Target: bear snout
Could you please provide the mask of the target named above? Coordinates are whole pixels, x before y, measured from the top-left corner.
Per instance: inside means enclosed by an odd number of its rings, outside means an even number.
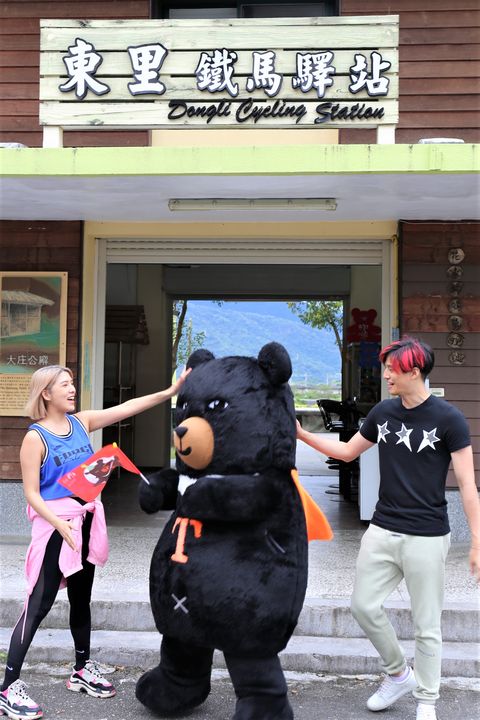
[[[186,465],[196,470],[203,470],[209,465],[213,458],[214,446],[214,434],[211,426],[204,418],[198,417],[189,417],[177,426],[174,430],[174,444],[177,454]]]

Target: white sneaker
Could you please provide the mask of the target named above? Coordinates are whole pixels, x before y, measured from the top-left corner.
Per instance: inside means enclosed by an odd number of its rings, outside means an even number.
[[[102,674],[100,675],[112,674],[116,672],[117,668],[116,666],[108,665],[99,661],[95,660],[90,661],[93,662],[97,668],[97,670]]]
[[[36,702],[31,699],[26,691],[26,686],[24,682],[17,678],[5,691],[0,692],[0,715],[4,715],[14,720],[35,720],[43,717],[43,712]]]
[[[116,693],[115,689],[112,684],[103,677],[95,661],[88,660],[82,670],[76,671],[75,668],[66,684],[68,690],[76,692],[85,692],[92,697],[103,698],[113,697]]]
[[[416,688],[417,684],[412,668],[408,667],[408,674],[405,680],[401,682],[396,682],[388,675],[385,676],[378,690],[368,699],[367,704],[368,709],[372,711],[379,711],[388,707],[401,697],[409,692],[413,691]]]
[[[417,705],[416,720],[437,720],[435,705],[423,703],[418,703]]]

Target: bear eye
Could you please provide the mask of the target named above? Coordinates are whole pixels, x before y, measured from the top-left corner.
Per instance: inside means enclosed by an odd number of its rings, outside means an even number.
[[[228,407],[228,402],[223,400],[216,399],[211,401],[208,404],[208,408],[212,410],[222,410]]]
[[[185,401],[184,402],[179,404],[180,409],[185,410],[187,407],[189,402]]]

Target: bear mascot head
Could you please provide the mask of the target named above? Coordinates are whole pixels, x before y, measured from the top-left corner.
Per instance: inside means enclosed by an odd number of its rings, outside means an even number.
[[[154,618],[162,639],[160,665],[141,676],[136,689],[137,699],[160,716],[168,717],[187,712],[204,701],[209,694],[213,653],[216,648],[223,652],[237,698],[235,719],[289,720],[294,716],[287,698],[287,688],[277,655],[286,645],[294,629],[302,606],[307,584],[307,532],[304,490],[298,485],[295,471],[296,429],[293,397],[288,383],[292,370],[289,355],[283,346],[272,342],[262,347],[257,358],[234,356],[217,359],[207,350],[194,351],[186,365],[192,369],[177,397],[174,436],[177,469],[162,469],[140,484],[140,505],[146,512],[173,509],[153,554],[150,573],[150,599]],[[329,537],[329,528],[322,515],[324,527],[315,537]]]

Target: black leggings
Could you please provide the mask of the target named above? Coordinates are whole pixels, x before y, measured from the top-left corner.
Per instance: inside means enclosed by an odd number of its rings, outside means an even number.
[[[7,659],[5,676],[2,691],[19,677],[26,654],[40,624],[50,610],[57,595],[62,577],[59,565],[59,557],[63,539],[59,532],[55,530],[48,541],[38,580],[29,598],[26,619],[24,611],[13,631]],[[69,624],[75,647],[76,669],[81,669],[89,658],[90,652],[91,618],[90,608],[91,592],[94,578],[95,566],[87,561],[90,533],[93,515],[87,511],[82,528],[82,559],[83,569],[75,573],[67,578],[67,590],[70,607]]]

